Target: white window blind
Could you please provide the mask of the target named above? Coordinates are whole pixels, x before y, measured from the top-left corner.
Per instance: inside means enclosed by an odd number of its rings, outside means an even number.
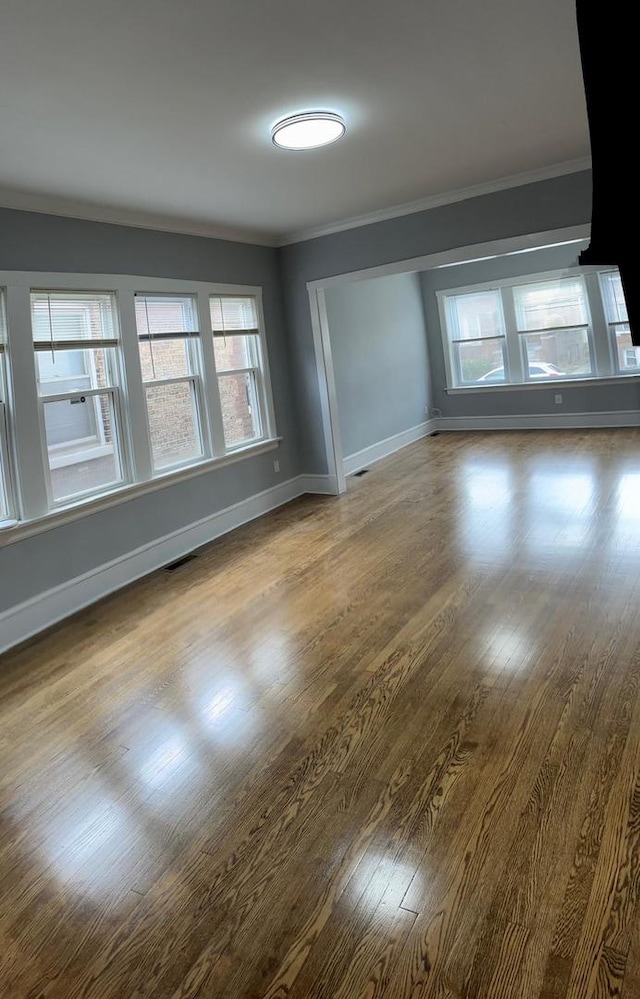
[[[582,280],[568,279],[517,286],[513,289],[516,311],[518,328],[520,332],[553,329],[574,328],[588,325],[585,288]]]
[[[623,290],[621,277],[619,271],[609,271],[601,275],[602,282],[604,293],[605,307],[608,321],[612,323],[628,323],[628,312]]]
[[[259,333],[256,303],[255,298],[251,296],[211,296],[210,303],[212,326],[214,334],[227,334],[238,331],[255,334]]]
[[[32,292],[31,299],[33,339],[35,351],[75,349],[82,349],[99,344],[103,346],[116,346],[119,340],[114,298],[111,293],[64,292],[43,290]]]

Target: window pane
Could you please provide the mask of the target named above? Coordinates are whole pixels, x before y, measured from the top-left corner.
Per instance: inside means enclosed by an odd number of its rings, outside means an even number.
[[[581,280],[571,279],[562,279],[557,281],[532,284],[514,288],[514,292],[518,329],[522,331],[584,324],[588,323],[585,288]]]
[[[202,447],[197,415],[194,384],[190,381],[179,383],[146,387],[146,399],[154,468],[157,470],[180,464],[185,464],[195,460],[202,455]]]
[[[536,380],[592,374],[592,369],[587,332],[584,328],[553,333],[529,334],[522,337],[528,368],[529,379]]]
[[[505,372],[503,348],[503,340],[477,340],[466,343],[457,343],[453,345],[457,356],[459,376],[458,384],[505,382]]]
[[[144,338],[139,341],[142,375],[144,382],[185,376],[193,373],[189,340],[186,334],[198,332],[197,314],[194,300],[191,296],[173,295],[150,296],[146,295],[136,295],[135,305],[138,336]]]
[[[612,323],[621,322],[627,322],[628,318],[628,313],[622,285],[621,277],[619,271],[614,271],[602,274],[602,285],[604,294],[605,306],[608,321]]]
[[[40,395],[52,395],[67,392],[79,392],[94,388],[105,388],[114,386],[114,372],[116,361],[114,348],[101,348],[90,350],[71,350],[37,351],[36,355]]]
[[[259,437],[261,433],[258,414],[257,399],[255,377],[253,373],[222,375],[219,380],[221,405],[226,446],[230,448]]]
[[[135,298],[136,322],[138,335],[155,335],[173,333],[180,334],[198,331],[197,315],[194,301],[191,296],[171,295],[161,295],[155,296],[138,294]]]
[[[210,308],[212,328],[214,331],[249,330],[258,328],[257,310],[255,298],[248,296],[210,296]]]
[[[468,339],[498,336],[504,334],[504,323],[500,293],[496,291],[491,290],[451,297],[447,299],[448,304],[449,334],[451,340]]]
[[[44,419],[53,499],[58,501],[82,492],[98,490],[116,484],[122,480],[122,475],[116,440],[112,393],[106,393],[84,399],[44,402]]]
[[[33,336],[35,341],[45,341],[90,339],[117,339],[118,336],[114,297],[111,293],[37,292],[31,293],[31,305]]]
[[[257,336],[234,335],[225,337],[215,336],[214,341],[216,367],[218,371],[232,370],[240,368],[257,367]]]
[[[615,327],[616,346],[619,370],[623,373],[637,371],[640,367],[640,347],[634,347],[631,340],[631,334],[629,325],[628,324],[623,327]]]
[[[192,368],[189,353],[189,342],[185,339],[177,339],[173,340],[143,341],[139,342],[142,377],[144,381],[149,381],[186,376],[192,373]]]

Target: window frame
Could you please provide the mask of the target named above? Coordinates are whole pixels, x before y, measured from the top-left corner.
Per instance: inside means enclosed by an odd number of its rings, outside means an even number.
[[[122,332],[119,319],[117,294],[113,289],[75,288],[52,288],[33,285],[29,291],[30,296],[41,294],[61,296],[80,293],[87,296],[108,294],[112,298],[113,317],[115,321],[115,337],[58,341],[58,343],[35,339],[32,321],[32,340],[37,391],[41,442],[48,510],[53,511],[125,488],[131,482],[131,465],[126,444],[126,413],[122,404],[123,367],[121,349]],[[45,406],[52,403],[72,400],[79,396],[85,399],[103,396],[109,397],[113,426],[113,445],[116,463],[120,473],[119,478],[103,487],[98,486],[76,491],[58,499],[54,498],[50,459],[51,455],[47,440],[45,413]],[[39,353],[58,350],[91,351],[100,349],[114,352],[109,361],[110,373],[114,375],[109,386],[49,393],[39,391],[42,384],[37,357]]]
[[[261,310],[261,301],[254,295],[234,295],[212,294],[209,298],[209,323],[218,383],[218,397],[220,393],[220,380],[230,376],[236,376],[240,374],[250,374],[253,380],[253,393],[256,403],[256,416],[259,432],[255,437],[246,439],[235,444],[227,445],[225,440],[225,453],[229,454],[251,444],[268,439],[273,423],[273,412],[272,401],[267,391],[267,383],[270,384],[270,380],[265,379],[266,355],[263,333],[264,327]],[[226,298],[254,298],[257,326],[229,330],[215,330],[211,318],[211,301],[215,298],[222,300]],[[236,336],[250,337],[254,341],[250,347],[254,364],[236,368],[218,369],[215,359],[215,340],[230,338]]]
[[[640,376],[640,362],[631,369],[624,370],[620,365],[617,337],[618,327],[630,326],[628,315],[626,320],[611,320],[610,313],[611,291],[606,288],[608,275],[619,273],[617,268],[610,267],[599,270],[598,277],[599,287],[605,319],[607,325],[610,351],[612,359],[612,367],[618,378],[628,378],[634,376]],[[640,350],[632,347],[633,348],[623,348],[623,350],[631,349]]]
[[[564,273],[557,278],[542,280],[537,275],[535,281],[523,281],[507,286],[510,291],[516,317],[515,332],[518,338],[521,358],[521,373],[525,384],[540,383],[529,374],[530,365],[537,362],[529,360],[526,341],[526,337],[530,335],[567,333],[571,331],[580,329],[586,331],[590,368],[590,372],[583,374],[576,374],[564,380],[579,381],[594,377],[596,370],[596,362],[593,335],[593,325],[587,284],[582,274],[579,272],[570,274]],[[521,330],[517,320],[517,309],[515,301],[515,288],[526,287],[538,284],[546,284],[556,281],[576,281],[577,278],[582,286],[587,323],[552,327],[543,327],[532,330]],[[508,293],[506,284],[502,289],[502,294]],[[551,382],[542,380],[543,385]]]
[[[191,299],[194,319],[198,329],[169,336],[153,334],[141,335],[136,327],[138,350],[141,342],[149,342],[151,351],[154,338],[165,340],[177,340],[184,341],[190,370],[188,374],[163,378],[145,379],[141,372],[146,414],[146,426],[152,473],[154,478],[178,469],[187,468],[213,456],[209,426],[204,410],[205,389],[203,383],[203,370],[201,345],[202,335],[198,305],[197,293],[164,292],[139,290],[134,293],[134,299],[186,298]],[[163,387],[172,384],[191,384],[193,391],[194,425],[200,441],[200,454],[185,461],[179,460],[166,465],[156,466],[153,457],[152,435],[147,392],[149,388]]]
[[[0,546],[162,487],[278,447],[282,439],[277,436],[269,371],[261,287],[125,275],[0,271],[0,288],[5,296],[7,322],[6,367],[8,420],[10,431],[10,464],[8,482],[13,491],[13,511],[17,522],[0,526]],[[128,479],[109,487],[52,503],[48,487],[48,462],[41,410],[41,399],[54,400],[54,396],[40,397],[31,318],[31,291],[48,290],[55,292],[108,292],[115,295],[119,342],[120,383],[118,387],[121,461],[128,472]],[[202,457],[192,463],[163,468],[155,473],[152,467],[135,313],[135,293],[183,295],[193,298],[200,332],[201,419]],[[229,452],[224,446],[212,336],[202,335],[210,328],[208,296],[221,294],[236,297],[251,296],[256,300],[264,384],[265,405],[262,437]],[[98,340],[87,341],[87,349],[100,345]],[[111,392],[111,387],[97,392]]]
[[[502,384],[506,382],[511,366],[507,348],[507,325],[503,298],[499,287],[491,285],[485,285],[480,292],[491,292],[497,294],[498,302],[498,310],[501,322],[502,332],[487,336],[467,337],[452,337],[448,335],[450,321],[453,326],[454,300],[469,292],[449,295],[444,301],[444,309],[442,315],[446,317],[445,322],[447,329],[447,339],[450,368],[454,382],[463,388],[477,383],[473,382],[466,383],[462,377],[461,344],[500,342],[505,376],[502,382],[496,384]],[[457,327],[458,321],[456,317],[455,323]]]
[[[592,382],[613,382],[640,377],[640,369],[624,374],[618,371],[606,311],[601,275],[616,269],[609,267],[588,266],[527,274],[436,291],[445,368],[447,394],[505,391],[517,389],[541,389]],[[533,331],[519,330],[513,288],[580,278],[583,286],[587,323],[554,329],[548,328],[550,333],[583,328],[587,330],[587,341],[591,366],[591,373],[544,379],[528,377],[525,336]],[[457,380],[448,320],[450,300],[455,297],[490,290],[500,290],[505,322],[505,352],[507,356],[504,381],[487,383],[476,382],[464,384]]]

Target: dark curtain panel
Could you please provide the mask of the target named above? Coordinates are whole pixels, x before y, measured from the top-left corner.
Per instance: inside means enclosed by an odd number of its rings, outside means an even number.
[[[637,6],[627,0],[612,0],[604,5],[591,0],[577,0],[577,20],[591,141],[593,168],[593,196],[591,242],[579,259],[582,264],[615,265],[620,269],[628,308],[633,343],[640,347],[640,297],[635,273],[637,257],[636,183],[632,187],[632,173],[639,173],[632,152],[639,122],[637,64],[639,55],[636,30]]]

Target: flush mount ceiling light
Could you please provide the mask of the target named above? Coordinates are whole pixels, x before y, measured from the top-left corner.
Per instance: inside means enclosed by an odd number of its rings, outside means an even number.
[[[346,128],[345,123],[339,115],[331,112],[319,111],[300,114],[283,119],[274,125],[271,132],[272,141],[274,145],[283,148],[296,150],[314,148],[335,142],[345,134]]]

